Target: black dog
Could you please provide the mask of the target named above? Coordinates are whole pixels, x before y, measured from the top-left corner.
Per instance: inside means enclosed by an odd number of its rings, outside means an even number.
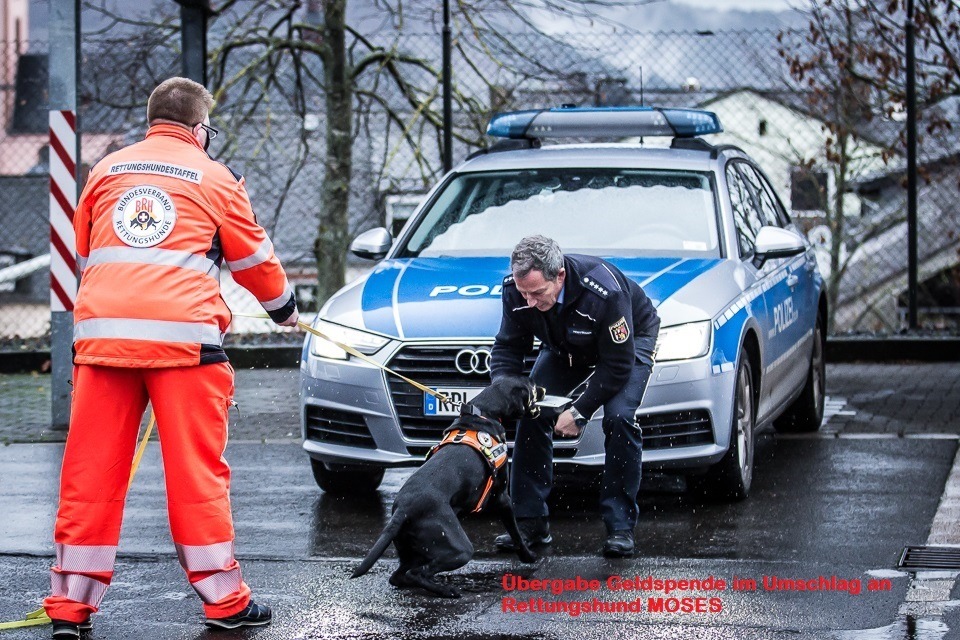
[[[377,561],[392,541],[397,549],[400,565],[390,578],[390,583],[397,587],[420,587],[440,596],[455,598],[461,594],[454,588],[437,582],[434,577],[438,572],[454,570],[463,566],[473,557],[474,549],[459,520],[465,513],[481,510],[487,502],[497,512],[518,548],[518,556],[524,562],[534,562],[538,558],[529,548],[519,532],[507,487],[505,431],[500,421],[520,418],[525,412],[535,411],[534,404],[543,397],[543,390],[524,377],[506,377],[498,380],[461,408],[461,414],[445,434],[444,443],[434,450],[427,460],[406,482],[396,497],[391,518],[373,547],[351,577],[355,578],[365,574]],[[498,468],[492,461],[496,458],[502,466]]]

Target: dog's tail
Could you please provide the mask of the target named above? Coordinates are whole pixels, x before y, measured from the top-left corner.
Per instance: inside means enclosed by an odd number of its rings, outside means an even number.
[[[351,576],[352,579],[366,574],[382,555],[397,535],[406,520],[406,511],[399,509],[393,513],[393,514],[376,542],[361,563],[355,570]]]

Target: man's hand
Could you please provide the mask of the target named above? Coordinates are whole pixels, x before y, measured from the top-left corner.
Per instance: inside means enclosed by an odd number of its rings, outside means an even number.
[[[575,420],[569,408],[560,415],[554,428],[555,434],[562,437],[571,438],[578,436],[581,430],[577,425]]]
[[[292,327],[296,326],[299,319],[299,315],[298,310],[294,309],[293,313],[284,321],[278,323],[279,326]]]

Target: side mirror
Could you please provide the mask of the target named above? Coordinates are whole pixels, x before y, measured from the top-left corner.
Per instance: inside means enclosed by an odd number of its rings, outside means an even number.
[[[771,226],[763,226],[756,237],[753,265],[759,270],[767,260],[781,258],[790,257],[804,253],[806,249],[805,239],[793,231]]]
[[[350,246],[350,251],[357,256],[364,259],[379,260],[386,256],[393,243],[393,239],[387,230],[381,226],[364,232],[354,239]]]

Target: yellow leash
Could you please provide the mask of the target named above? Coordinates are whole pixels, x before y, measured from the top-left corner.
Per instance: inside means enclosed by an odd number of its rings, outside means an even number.
[[[25,615],[24,619],[16,621],[6,622],[0,623],[0,630],[12,629],[50,624],[52,620],[47,616],[45,609],[41,608]],[[151,411],[151,416],[144,434],[139,445],[133,460],[128,488],[131,486],[155,424],[156,420],[155,412]]]
[[[142,457],[145,451],[146,446],[156,422],[155,412],[151,410],[150,420],[136,452],[132,465],[131,473],[128,485],[128,491],[133,481]]]
[[[337,341],[302,321],[298,321],[296,326],[313,335],[332,343],[349,354],[361,360],[403,380],[416,388],[437,398],[445,403],[452,403],[448,397],[381,364],[350,346]],[[270,319],[268,313],[259,314],[235,313],[232,315],[236,316],[260,319]]]
[[[12,629],[25,627],[46,625],[51,622],[50,618],[46,615],[45,610],[42,608],[35,611],[28,613],[23,620],[11,622],[0,623],[0,630]]]

